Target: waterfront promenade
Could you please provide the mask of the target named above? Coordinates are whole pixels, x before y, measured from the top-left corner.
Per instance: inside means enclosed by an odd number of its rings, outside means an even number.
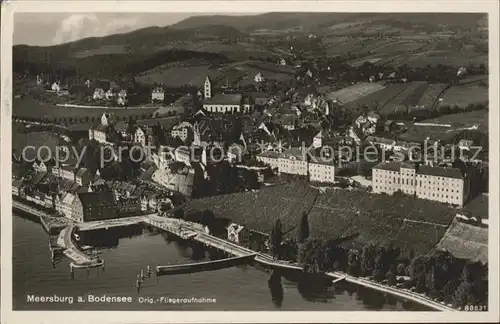
[[[302,267],[297,264],[280,260],[276,260],[268,254],[263,253],[259,253],[223,239],[221,239],[206,233],[204,227],[200,224],[188,222],[178,219],[163,217],[153,214],[143,216],[139,216],[121,219],[105,221],[93,222],[92,226],[75,223],[68,220],[66,227],[61,231],[60,236],[66,249],[64,254],[77,263],[88,264],[91,259],[77,248],[73,242],[71,236],[75,227],[82,226],[88,230],[102,228],[109,228],[109,224],[116,226],[125,226],[120,224],[134,224],[145,223],[167,231],[184,239],[193,239],[208,246],[219,249],[237,257],[241,257],[254,256],[254,261],[263,265],[273,268],[291,269],[299,271],[302,271]],[[379,291],[413,301],[440,311],[457,311],[454,309],[444,304],[433,300],[423,295],[404,289],[387,286],[367,279],[350,276],[344,273],[338,272],[329,272],[325,274],[335,279],[340,279]],[[44,216],[44,213],[31,208],[21,208],[17,208],[27,211],[31,210],[36,211],[38,215]]]

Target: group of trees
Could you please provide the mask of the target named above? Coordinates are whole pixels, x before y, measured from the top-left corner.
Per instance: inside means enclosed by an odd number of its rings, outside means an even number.
[[[201,181],[196,185],[193,191],[193,196],[198,198],[203,197],[240,192],[247,190],[259,189],[260,185],[255,171],[239,168],[225,160],[217,163],[210,163],[206,169],[208,176],[208,178]]]
[[[273,224],[269,238],[269,251],[276,258],[280,258],[299,263],[303,268],[305,273],[318,273],[332,271],[341,271],[353,276],[368,277],[377,282],[384,282],[391,286],[397,286],[414,289],[417,293],[424,293],[432,298],[452,304],[457,307],[463,307],[467,305],[486,305],[488,292],[488,267],[479,262],[470,262],[462,259],[458,259],[448,252],[437,252],[430,256],[415,255],[413,250],[407,255],[403,255],[402,251],[396,246],[383,246],[376,244],[365,244],[362,249],[352,248],[346,248],[342,243],[351,240],[354,236],[339,238],[323,239],[309,237],[310,231],[306,212],[304,213],[299,224],[296,240],[287,240],[283,242],[282,224],[279,219]],[[286,250],[291,250],[297,253],[291,256]],[[296,246],[290,246],[290,242],[295,242]]]

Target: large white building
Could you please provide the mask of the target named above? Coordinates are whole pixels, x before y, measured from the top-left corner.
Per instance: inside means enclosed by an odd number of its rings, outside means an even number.
[[[279,169],[279,158],[280,154],[276,152],[272,151],[265,151],[257,155],[256,159],[268,165],[273,169]]]
[[[372,169],[372,187],[374,193],[385,193],[391,195],[399,191],[405,194],[414,195],[419,198],[432,200],[459,206],[463,206],[469,197],[470,179],[457,168],[447,167],[435,167],[423,165],[417,167],[414,164],[401,162],[382,162]]]
[[[272,168],[277,168],[280,173],[293,174],[297,175],[308,176],[310,181],[328,183],[334,183],[335,179],[335,170],[336,172],[334,161],[321,161],[318,156],[317,160],[311,159],[310,162],[300,148],[291,148],[282,153],[278,153],[273,151],[266,151],[257,155],[257,160],[267,164]]]

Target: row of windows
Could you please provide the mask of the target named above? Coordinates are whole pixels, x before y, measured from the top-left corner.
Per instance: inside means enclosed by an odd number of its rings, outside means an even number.
[[[206,106],[206,109],[209,111],[217,112],[236,111],[240,111],[240,106],[229,106],[223,105],[225,106]]]
[[[429,193],[425,193],[421,195],[424,197],[426,197],[431,198],[429,197],[438,198],[443,198],[457,200],[459,199],[459,196],[454,196],[442,194]]]

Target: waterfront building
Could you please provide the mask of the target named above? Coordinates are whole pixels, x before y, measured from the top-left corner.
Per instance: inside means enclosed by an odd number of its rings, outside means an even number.
[[[57,211],[64,215],[64,216],[73,220],[77,220],[74,218],[73,211],[76,197],[73,193],[67,192],[60,196],[56,196],[55,201],[55,206]]]
[[[22,192],[23,181],[20,179],[12,179],[12,195],[16,196],[20,196],[21,190]]]
[[[391,195],[398,191],[408,195],[414,195],[419,198],[437,201],[459,206],[463,206],[469,197],[470,185],[470,179],[466,172],[462,172],[460,169],[451,167],[442,167],[422,165],[418,166],[412,163],[400,162],[382,162],[372,169],[372,187],[374,193],[385,193]]]
[[[247,229],[243,226],[233,223],[227,227],[227,240],[238,244],[245,245],[249,242],[249,230]]]
[[[72,219],[79,222],[95,221],[98,220],[112,219],[117,217],[117,205],[112,192],[91,192],[79,193],[77,194],[73,204],[73,215]]]
[[[126,214],[137,213],[141,211],[141,200],[138,198],[133,197],[129,198],[122,198],[117,201],[117,212],[120,214]]]

